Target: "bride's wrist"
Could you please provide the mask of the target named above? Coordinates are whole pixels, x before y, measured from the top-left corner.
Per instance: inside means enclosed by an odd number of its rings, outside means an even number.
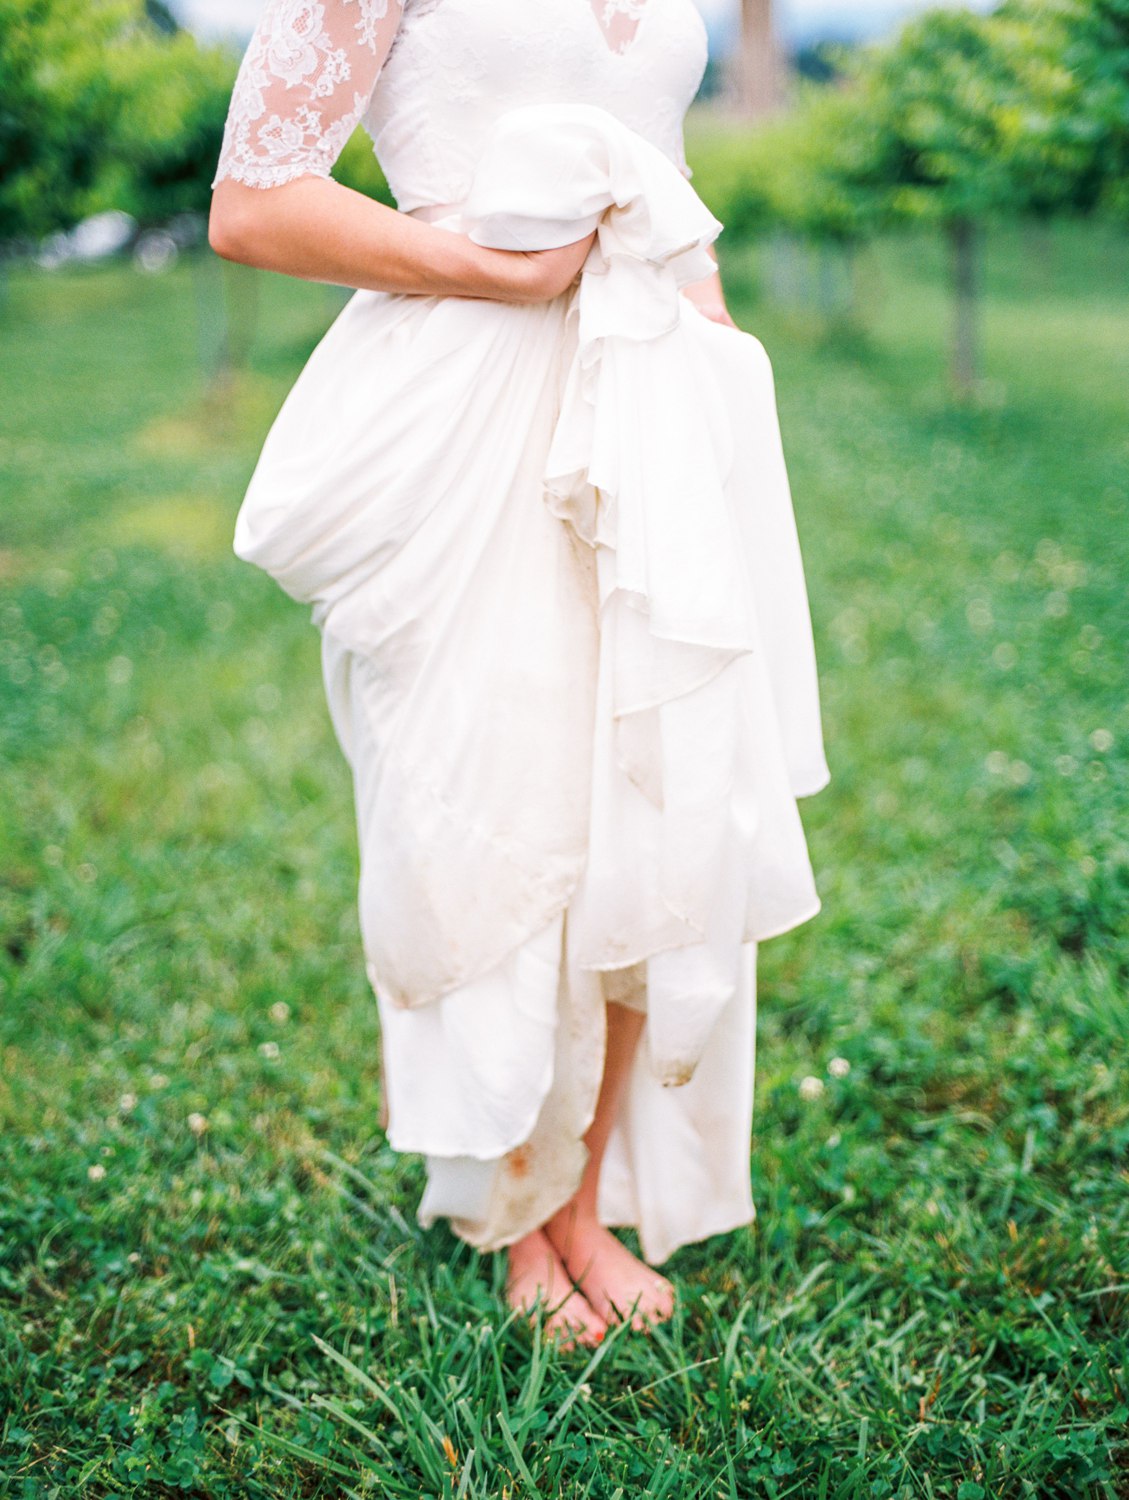
[[[512,252],[481,246],[462,234],[451,235],[452,242],[446,261],[445,273],[450,282],[449,291],[455,295],[507,301],[524,301],[522,278],[529,279],[531,274],[530,257]]]
[[[452,235],[458,243],[451,247],[446,273],[450,280],[449,294],[508,302],[539,301],[543,295],[538,286],[537,257],[529,254],[481,246],[464,235]]]
[[[426,290],[437,295],[472,296],[488,296],[488,278],[484,261],[484,252],[465,235],[438,229],[434,231],[427,259]]]

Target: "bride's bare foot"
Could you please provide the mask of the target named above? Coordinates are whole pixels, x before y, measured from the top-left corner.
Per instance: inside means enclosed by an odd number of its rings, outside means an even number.
[[[539,1299],[545,1331],[566,1349],[578,1344],[590,1346],[598,1344],[607,1332],[606,1323],[580,1292],[575,1290],[560,1257],[543,1231],[538,1229],[509,1247],[506,1295],[510,1307],[525,1312],[532,1312]]]
[[[607,1323],[629,1319],[633,1328],[645,1329],[672,1316],[675,1296],[672,1284],[630,1252],[614,1234],[591,1216],[582,1214],[572,1205],[568,1205],[546,1223],[545,1232],[548,1242],[557,1252],[563,1265],[596,1313]]]

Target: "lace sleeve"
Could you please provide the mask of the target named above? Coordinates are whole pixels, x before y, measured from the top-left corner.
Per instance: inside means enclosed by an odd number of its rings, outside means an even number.
[[[327,177],[368,104],[399,25],[404,0],[269,0],[237,74],[213,187],[226,177],[260,189],[277,186],[307,173]]]

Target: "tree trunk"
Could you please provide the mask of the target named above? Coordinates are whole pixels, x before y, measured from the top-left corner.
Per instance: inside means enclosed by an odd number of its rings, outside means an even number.
[[[950,250],[953,297],[953,315],[950,371],[953,390],[958,399],[965,400],[974,394],[980,376],[978,313],[978,278],[979,232],[974,220],[963,216],[951,220],[947,226]]]
[[[749,117],[765,116],[776,110],[781,103],[781,68],[773,14],[773,0],[741,0],[741,37],[737,60],[737,102],[741,113]]]

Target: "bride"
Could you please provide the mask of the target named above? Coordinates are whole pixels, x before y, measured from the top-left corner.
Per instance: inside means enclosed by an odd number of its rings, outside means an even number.
[[[384,1123],[394,1149],[426,1156],[422,1224],[443,1217],[471,1245],[508,1253],[508,1298],[567,1343],[596,1343],[615,1319],[643,1328],[672,1314],[673,1286],[654,1269],[683,1244],[749,1223],[757,943],[812,917],[819,905],[795,801],[826,782],[807,601],[766,356],[729,318],[711,247],[720,228],[688,184],[681,125],[705,67],[707,39],[693,0],[269,0],[235,83],[214,190],[210,243],[226,259],[357,289],[303,370],[268,436],[236,523],[235,550],[313,608],[332,722],[355,779],[363,952],[381,1016]],[[358,121],[369,132],[398,204],[395,211],[335,183],[329,173]],[[616,1225],[637,1228],[645,1261],[614,1236]]]

